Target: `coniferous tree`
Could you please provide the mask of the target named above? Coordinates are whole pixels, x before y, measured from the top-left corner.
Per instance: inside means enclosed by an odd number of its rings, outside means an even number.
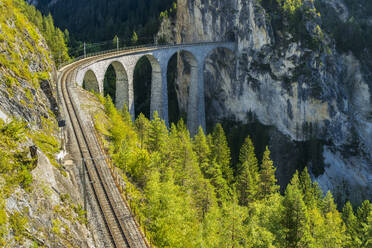
[[[158,152],[166,148],[167,144],[168,131],[163,120],[160,119],[157,112],[155,112],[153,118],[150,122],[147,144],[148,149],[153,152],[158,151]]]
[[[194,137],[193,144],[193,148],[197,156],[199,162],[200,168],[204,175],[205,177],[207,174],[208,168],[210,165],[210,161],[209,159],[211,151],[206,137],[202,128],[200,127],[198,132]]]
[[[355,216],[351,203],[348,201],[343,208],[342,214],[342,218],[347,228],[347,239],[345,243],[345,247],[348,248],[358,247],[360,246],[360,242],[357,231],[357,225],[358,225],[356,216]]]
[[[370,217],[372,209],[372,204],[367,200],[362,203],[362,205],[358,208],[357,213],[358,226],[357,229],[359,234],[359,238],[361,243],[361,247],[365,247],[370,237],[365,236],[365,234],[364,230],[368,224],[368,218]]]
[[[247,137],[241,149],[240,153],[241,163],[237,177],[236,184],[237,191],[239,196],[239,203],[244,206],[247,206],[249,202],[252,202],[256,197],[258,193],[259,174],[258,169],[258,162],[254,152],[254,147],[250,137]]]
[[[222,172],[219,166],[215,161],[210,161],[211,164],[206,171],[206,177],[210,180],[211,184],[215,187],[216,197],[217,195],[217,200],[220,206],[224,202],[228,201],[230,199],[231,195],[230,187],[229,187],[227,182],[223,176]]]
[[[323,211],[324,215],[324,224],[321,228],[325,230],[326,235],[322,237],[322,239],[315,236],[316,241],[322,245],[322,247],[341,247],[345,242],[345,226],[342,220],[341,215],[337,210],[332,194],[329,191],[324,199]]]
[[[227,140],[223,129],[221,124],[217,124],[214,129],[212,135],[212,140],[213,144],[211,148],[212,152],[213,159],[214,159],[216,163],[220,165],[220,168],[224,178],[226,179],[228,183],[231,183],[233,175],[232,170],[230,166],[230,162],[231,158],[230,153],[230,149],[228,146]]]
[[[357,218],[359,223],[366,223],[371,210],[372,210],[372,204],[367,200],[365,200],[358,209],[357,212]]]
[[[331,212],[336,211],[337,207],[335,203],[334,202],[333,196],[331,192],[329,191],[328,191],[324,199],[323,198],[323,202],[322,209],[324,214]]]
[[[132,45],[136,45],[138,41],[138,36],[136,32],[133,32],[133,34],[131,40]]]
[[[148,133],[148,129],[150,125],[150,123],[146,117],[141,113],[137,119],[136,118],[135,124],[136,130],[137,130],[140,142],[140,145],[141,149],[144,148],[144,145],[147,140]]]
[[[298,171],[296,171],[290,183],[287,187],[283,200],[283,205],[282,222],[282,228],[284,235],[284,239],[283,246],[289,248],[308,247],[310,237],[309,228],[309,219],[307,211],[306,206],[303,200],[303,196],[298,176]]]
[[[221,240],[220,247],[240,247],[240,243],[244,242],[245,237],[244,236],[243,221],[245,218],[245,213],[242,207],[238,204],[238,200],[235,191],[232,198],[230,202],[225,202],[222,207],[222,215],[221,236]]]
[[[273,162],[270,158],[270,152],[268,147],[267,146],[263,156],[260,174],[259,194],[261,198],[265,198],[271,194],[278,192],[279,188],[280,187],[276,184],[277,180],[275,176],[275,173],[276,169],[273,164]]]
[[[303,194],[304,194],[304,201],[307,207],[310,208],[314,208],[319,207],[317,208],[322,208],[323,202],[323,194],[321,190],[316,182],[312,183],[311,179],[306,166],[302,172],[301,171],[300,182],[301,186]]]
[[[362,234],[365,238],[366,236],[365,243],[365,247],[370,248],[372,248],[372,212],[371,210],[368,216],[367,221],[367,222],[363,224]]]
[[[115,35],[113,39],[113,46],[115,49],[118,45],[119,39],[117,35]]]

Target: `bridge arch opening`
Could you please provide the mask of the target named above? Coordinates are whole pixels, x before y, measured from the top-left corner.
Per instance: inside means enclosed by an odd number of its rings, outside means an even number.
[[[126,105],[128,108],[129,102],[129,95],[128,76],[126,71],[123,65],[119,61],[115,61],[110,64],[106,70],[104,78],[104,94],[105,96],[109,95],[115,104],[116,108],[121,109]]]
[[[176,123],[182,118],[189,126],[188,119],[193,119],[188,115],[193,114],[189,112],[190,102],[195,102],[198,100],[193,98],[190,94],[191,87],[191,83],[197,83],[198,63],[194,55],[188,51],[182,50],[175,53],[170,59],[168,63],[167,72],[168,105],[168,109],[169,123]],[[186,75],[183,77],[178,75]]]
[[[95,74],[92,70],[88,70],[85,74],[84,76],[83,83],[82,87],[86,90],[95,92],[96,93],[100,93],[99,84],[97,78]]]
[[[226,119],[225,113],[228,113],[226,101],[231,94],[235,92],[237,96],[240,90],[238,84],[234,84],[236,73],[236,57],[234,52],[228,48],[220,47],[212,50],[207,56],[204,63],[204,71],[203,75],[204,79],[204,92],[205,110],[206,126],[207,132],[211,132],[217,122],[221,122]]]
[[[160,117],[163,113],[159,113],[162,108],[162,74],[160,65],[158,61],[151,55],[144,55],[137,61],[134,72],[134,80],[133,84],[134,92],[135,116],[137,117],[141,112],[148,118],[152,118],[156,109]]]

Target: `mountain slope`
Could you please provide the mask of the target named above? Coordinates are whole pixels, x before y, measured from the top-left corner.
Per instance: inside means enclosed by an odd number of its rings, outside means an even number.
[[[349,200],[358,203],[365,199],[372,199],[372,119],[372,83],[371,10],[370,1],[285,1],[256,0],[240,1],[214,1],[208,0],[194,1],[178,0],[176,20],[164,21],[159,36],[181,42],[235,39],[239,50],[235,54],[224,51],[217,51],[208,58],[205,68],[205,87],[207,120],[211,124],[222,121],[230,134],[230,143],[234,145],[241,143],[248,134],[252,136],[259,154],[269,145],[278,168],[279,182],[283,188],[288,182],[295,170],[308,166],[313,176],[320,184],[324,191],[331,190],[340,203]],[[187,109],[188,83],[189,74],[179,70],[177,84],[179,103],[181,111]],[[180,63],[188,63],[184,60]]]
[[[87,41],[94,42],[112,40],[115,35],[118,35],[121,40],[130,40],[133,31],[137,31],[143,42],[153,42],[153,36],[157,31],[159,23],[159,16],[160,12],[170,7],[173,0],[141,0],[137,1],[127,0],[88,0],[76,1],[72,0],[62,1],[40,0],[34,3],[44,14],[51,13],[55,19],[57,26],[63,29],[67,28],[74,39],[82,41]]]
[[[24,14],[26,6],[23,2],[10,0],[0,0],[0,247],[79,247],[94,246],[91,233],[84,224],[86,221],[82,207],[81,195],[78,189],[78,182],[72,179],[75,175],[74,166],[62,165],[58,163],[57,158],[64,154],[60,153],[61,143],[57,123],[57,119],[61,118],[57,103],[55,86],[55,67],[49,47],[37,28]]]

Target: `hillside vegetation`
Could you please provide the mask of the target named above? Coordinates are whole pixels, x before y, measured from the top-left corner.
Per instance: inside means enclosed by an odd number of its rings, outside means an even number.
[[[157,247],[283,247],[330,247],[371,247],[372,204],[366,200],[355,213],[349,202],[339,212],[330,191],[324,196],[317,184],[312,182],[306,169],[301,172],[296,172],[286,189],[284,195],[280,195],[276,183],[274,162],[270,159],[270,152],[267,147],[262,159],[257,159],[252,141],[248,136],[240,151],[238,171],[232,171],[230,164],[230,152],[222,126],[217,124],[212,133],[206,136],[201,129],[195,137],[191,138],[182,120],[176,125],[171,125],[169,132],[162,120],[155,114],[154,119],[150,121],[141,114],[133,124],[128,112],[117,112],[110,98],[106,99],[100,97],[109,120],[105,125],[102,116],[97,116],[96,128],[107,137],[106,145],[113,158],[115,165],[123,171],[123,177],[128,183],[127,189],[133,210],[139,214],[143,226],[147,229],[149,238]]]
[[[94,51],[96,46],[102,49],[112,49],[116,47],[116,44],[113,45],[111,41],[117,36],[121,45],[130,45],[135,31],[137,38],[137,42],[142,44],[153,43],[160,24],[159,14],[170,7],[175,0],[141,0],[137,1],[129,0],[95,0],[91,1],[85,0],[78,1],[72,0],[55,1],[47,0],[39,0],[36,7],[45,14],[51,13],[55,19],[57,26],[63,29],[68,29],[70,33],[70,41],[71,53],[75,56],[81,55],[83,51],[83,42],[94,43],[87,46],[89,51]],[[102,44],[103,41],[109,42]]]
[[[4,119],[0,119],[0,247],[76,247],[81,238],[82,225],[85,221],[84,212],[79,205],[72,201],[69,195],[75,193],[70,189],[67,195],[65,188],[51,184],[56,180],[65,181],[64,186],[68,185],[66,169],[56,162],[55,156],[60,150],[57,123],[59,112],[55,95],[55,84],[53,76],[55,72],[55,61],[62,62],[68,58],[64,36],[59,29],[55,28],[51,16],[43,17],[34,7],[27,5],[23,0],[0,0],[0,111]]]

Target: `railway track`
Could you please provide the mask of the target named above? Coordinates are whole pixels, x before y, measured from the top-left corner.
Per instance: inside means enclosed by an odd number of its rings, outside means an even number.
[[[105,160],[93,158],[102,158],[104,155],[99,146],[92,126],[83,122],[79,113],[78,107],[71,95],[71,88],[74,77],[75,69],[82,65],[98,58],[94,57],[77,62],[63,68],[58,78],[58,89],[62,103],[66,113],[66,119],[70,122],[73,135],[76,139],[82,159],[83,159],[85,168],[88,173],[89,180],[91,183],[93,191],[107,228],[109,234],[110,234],[113,245],[118,248],[132,248],[149,247],[141,231],[136,224],[133,216],[123,200],[106,163]]]

